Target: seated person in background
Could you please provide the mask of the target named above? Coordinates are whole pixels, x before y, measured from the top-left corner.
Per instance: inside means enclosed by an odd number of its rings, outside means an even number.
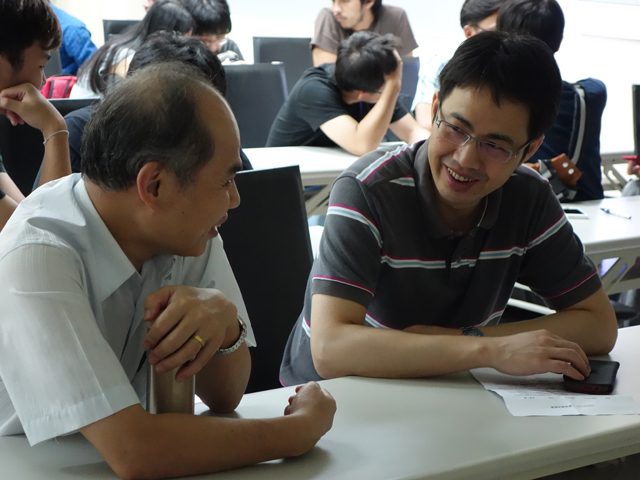
[[[588,259],[547,182],[529,168],[519,168],[543,142],[543,132],[553,124],[560,99],[561,77],[551,52],[541,41],[529,36],[511,36],[502,32],[484,32],[464,41],[440,74],[440,89],[432,107],[433,133],[428,141],[368,154],[353,164],[334,182],[320,249],[308,283],[304,309],[289,338],[281,368],[282,384],[291,385],[314,379],[355,375],[377,377],[420,377],[444,374],[479,367],[492,367],[506,374],[525,375],[555,371],[580,380],[590,372],[586,355],[606,354],[615,346],[618,322],[592,262]],[[498,323],[517,280],[540,294],[557,313],[532,320],[506,324]]]
[[[40,184],[70,174],[66,125],[60,113],[40,94],[39,90],[45,80],[43,69],[50,57],[50,52],[60,45],[61,32],[58,20],[46,0],[14,0],[0,2],[0,114],[6,115],[12,125],[27,124],[42,131],[45,142],[44,156]],[[0,231],[24,196],[6,172],[0,155]]]
[[[173,414],[151,415],[140,406],[146,395],[147,360],[160,373],[180,368],[178,381],[196,376],[196,393],[214,413],[234,411],[245,391],[251,366],[247,344],[256,344],[241,296],[216,229],[240,202],[234,179],[240,167],[238,130],[229,107],[207,78],[182,62],[145,67],[112,89],[93,114],[84,135],[82,172],[48,184],[25,200],[0,236],[0,334],[5,340],[0,351],[0,435],[25,433],[31,445],[78,430],[91,442],[118,475],[125,478],[163,478],[196,475],[304,453],[331,427],[336,402],[316,384],[306,385],[293,396],[282,417],[256,420]]]
[[[234,41],[228,38],[228,35],[231,31],[232,25],[229,6],[226,0],[181,0],[184,5],[192,15],[195,21],[195,27],[193,35],[197,37],[215,54],[219,56],[220,60],[227,63],[244,60],[239,48]]]
[[[192,65],[201,71],[211,82],[214,87],[225,97],[226,91],[226,82],[225,73],[220,61],[216,55],[209,51],[201,41],[193,37],[185,38],[176,33],[166,32],[158,32],[151,35],[145,43],[138,49],[131,62],[127,75],[131,75],[139,69],[154,64],[173,61],[181,61]],[[69,133],[69,145],[71,168],[72,173],[79,173],[81,169],[82,153],[81,155],[82,136],[91,114],[96,105],[95,104],[74,111],[66,115],[65,119]],[[240,154],[242,165],[242,170],[253,170],[252,164],[241,149]],[[42,166],[34,186],[34,190],[39,185]]]
[[[573,84],[563,81],[561,103],[555,123],[546,133],[543,144],[528,161],[535,162],[544,159],[552,159],[562,154],[566,154],[582,173],[575,186],[569,185],[562,195],[562,201],[569,200],[578,201],[602,199],[604,195],[602,184],[600,146],[601,119],[607,97],[605,84],[598,79],[588,78]],[[561,8],[556,0],[508,0],[500,10],[497,21],[497,29],[508,32],[530,34],[544,41],[555,54],[559,49],[563,38],[564,16]],[[580,139],[580,124],[585,124]]]
[[[85,98],[102,97],[110,87],[114,85],[120,79],[125,77],[132,57],[149,36],[155,32],[162,31],[177,32],[185,36],[190,36],[195,27],[194,19],[184,6],[177,0],[161,0],[155,2],[148,11],[143,19],[123,33],[115,36],[96,51],[87,62],[82,65],[78,73],[78,81],[72,89],[70,98]]]
[[[336,144],[355,155],[362,155],[377,148],[389,128],[402,140],[411,143],[428,137],[428,132],[417,124],[415,120],[398,99],[402,77],[402,62],[395,48],[395,38],[390,35],[381,36],[367,32],[357,32],[342,43],[336,63],[330,63],[308,69],[294,87],[275,119],[269,134],[266,146],[332,146]]]
[[[438,77],[446,62],[437,54],[425,60],[421,59],[420,71],[418,84],[412,107],[417,121],[421,126],[431,131],[432,121],[431,113],[433,97],[439,90]],[[466,39],[474,35],[483,31],[495,30],[498,12],[505,0],[465,0],[460,13],[460,23]]]
[[[405,11],[399,7],[382,5],[382,0],[332,0],[332,7],[322,9],[316,18],[314,34],[311,44],[313,59],[313,64],[317,67],[325,63],[335,63],[340,45],[344,40],[357,31],[368,31],[382,35],[391,34],[399,38],[401,44],[397,48],[401,56],[412,56],[412,51],[418,47]]]
[[[53,10],[58,18],[62,32],[62,43],[59,48],[60,56],[62,67],[62,73],[69,75],[76,75],[79,68],[97,49],[91,38],[91,34],[84,23],[56,6],[51,4]]]

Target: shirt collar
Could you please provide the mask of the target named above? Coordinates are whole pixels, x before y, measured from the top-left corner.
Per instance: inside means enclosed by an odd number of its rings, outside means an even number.
[[[93,279],[92,287],[96,294],[96,299],[100,302],[104,301],[134,275],[142,281],[142,277],[137,271],[111,233],[98,213],[88,193],[83,179],[74,185],[73,195],[86,220],[86,226],[91,243],[90,247],[93,253],[97,278]],[[166,277],[170,272],[175,262],[175,255],[158,255],[144,263],[142,270],[145,277],[148,271],[162,278]]]
[[[414,164],[414,176],[416,183],[420,206],[427,230],[429,235],[435,238],[440,238],[449,237],[453,232],[444,222],[437,207],[435,187],[432,177],[428,156],[428,148],[429,140],[426,140],[416,153]],[[500,206],[502,194],[502,186],[486,197],[486,207],[477,227],[488,230],[495,224]]]

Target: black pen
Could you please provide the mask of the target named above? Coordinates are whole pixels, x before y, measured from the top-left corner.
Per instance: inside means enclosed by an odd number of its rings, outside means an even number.
[[[600,207],[600,210],[608,214],[622,218],[630,220],[632,218],[631,216],[622,214],[616,213],[607,208]]]

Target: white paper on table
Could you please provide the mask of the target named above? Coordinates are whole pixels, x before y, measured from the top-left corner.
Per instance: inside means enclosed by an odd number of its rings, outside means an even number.
[[[562,375],[550,373],[527,376],[515,376],[503,374],[490,368],[471,369],[472,376],[488,390],[495,392],[502,397],[510,413],[515,416],[553,416],[576,415],[621,415],[640,414],[640,405],[631,396],[615,395],[598,395],[571,393],[564,390]]]

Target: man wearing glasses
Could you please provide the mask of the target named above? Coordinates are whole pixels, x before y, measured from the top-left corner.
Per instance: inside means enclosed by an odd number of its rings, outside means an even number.
[[[391,150],[379,150],[363,157],[335,181],[319,254],[309,280],[303,311],[290,336],[281,369],[281,380],[288,385],[315,379],[354,375],[377,377],[417,377],[443,374],[478,367],[492,367],[504,373],[519,375],[553,372],[580,379],[589,374],[587,355],[608,353],[616,342],[617,326],[613,311],[592,262],[585,255],[549,185],[533,171],[520,165],[542,144],[544,131],[553,124],[560,99],[561,78],[550,50],[538,39],[487,31],[464,41],[440,75],[440,88],[432,106],[433,132],[429,140]],[[516,280],[540,294],[557,314],[521,322],[499,324]]]

